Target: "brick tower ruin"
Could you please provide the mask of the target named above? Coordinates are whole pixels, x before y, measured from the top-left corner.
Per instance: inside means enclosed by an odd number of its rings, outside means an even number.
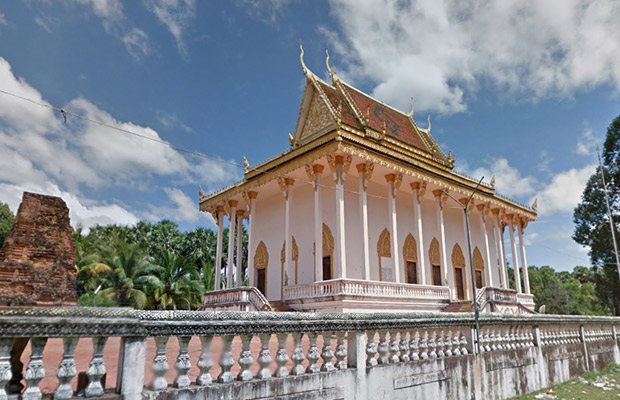
[[[22,202],[19,207],[13,227],[6,238],[0,253],[0,306],[44,306],[76,304],[76,274],[74,264],[75,250],[68,208],[62,198],[32,193],[24,192]]]

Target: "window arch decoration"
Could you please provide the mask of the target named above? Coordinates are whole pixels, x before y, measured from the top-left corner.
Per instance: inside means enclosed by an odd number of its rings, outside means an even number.
[[[392,258],[391,245],[391,237],[390,233],[387,228],[384,228],[379,237],[377,244],[377,251],[379,271],[379,280],[383,282],[384,278],[384,270],[386,267],[382,265],[382,258]],[[387,275],[385,278],[388,278]],[[386,269],[386,273],[388,272]]]
[[[324,222],[322,225],[322,248],[323,270],[323,280],[326,280],[333,279],[334,275],[333,270],[334,241],[334,238],[329,227]],[[326,268],[330,272],[326,279]],[[316,270],[315,271],[314,281],[317,281]],[[314,243],[314,247],[313,251],[316,252],[316,243]]]
[[[456,291],[457,299],[461,300],[465,300],[467,295],[465,290],[466,286],[465,267],[465,259],[462,251],[460,246],[457,242],[453,248],[451,257],[452,261],[454,275],[454,288]]]
[[[284,267],[285,269],[286,247],[286,240],[284,240],[281,251],[281,293],[283,296],[283,289],[285,285],[290,285],[291,278],[289,277],[287,282],[285,282],[285,274]],[[292,235],[292,261],[294,265],[295,276],[294,279],[294,284],[296,285],[298,281],[298,248],[295,237]]]
[[[433,238],[430,245],[429,250],[429,259],[432,266],[432,264],[441,265],[440,256],[440,249],[438,241],[436,238]]]
[[[453,249],[451,258],[453,266],[456,267],[465,268],[465,261],[463,253],[459,244],[457,243],[456,243]]]
[[[482,288],[485,284],[484,261],[481,253],[478,247],[476,246],[473,252],[474,279],[476,288],[478,289]]]
[[[405,283],[415,284],[419,283],[417,267],[417,245],[414,237],[409,233],[405,239],[403,247],[403,254],[405,273]]]
[[[262,283],[258,273],[254,273],[256,278],[255,286],[260,289],[262,287],[264,291],[262,295],[267,296],[267,276],[268,269],[269,255],[266,246],[262,240],[261,240],[258,245],[255,252],[254,259],[254,270],[265,270],[262,274]]]
[[[438,286],[441,286],[442,284],[446,284],[442,276],[442,269],[447,267],[441,265],[440,248],[437,238],[433,238],[430,245],[429,250],[429,256],[431,277],[431,284]]]

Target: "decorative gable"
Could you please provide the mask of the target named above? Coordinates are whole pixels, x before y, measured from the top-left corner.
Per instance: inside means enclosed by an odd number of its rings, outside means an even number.
[[[323,99],[319,96],[318,92],[315,91],[312,97],[309,107],[309,111],[306,116],[299,140],[302,143],[306,142],[317,136],[318,136],[335,127],[335,122]]]

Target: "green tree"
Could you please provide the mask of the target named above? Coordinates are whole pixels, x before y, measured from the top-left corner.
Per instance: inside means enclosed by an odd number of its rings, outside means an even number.
[[[14,222],[15,216],[11,211],[7,204],[0,202],[0,248],[1,248],[8,233],[12,227]]]
[[[616,315],[620,315],[620,280],[616,264],[610,227],[600,172],[597,168],[596,173],[591,176],[582,195],[581,202],[574,210],[573,217],[575,228],[573,239],[578,243],[590,248],[589,253],[593,267],[595,285],[598,298]],[[602,155],[603,161],[603,170],[607,184],[612,214],[615,224],[615,236],[620,239],[620,232],[617,227],[620,220],[620,116],[617,116],[608,127]]]
[[[159,279],[161,283],[154,291],[154,300],[156,305],[163,309],[167,309],[171,308],[175,310],[179,308],[195,309],[200,307],[203,303],[204,287],[198,270],[195,264],[189,261],[184,256],[179,256],[172,251],[164,250],[157,264],[161,267],[159,274]]]
[[[103,281],[104,288],[99,292],[98,296],[114,301],[121,306],[128,306],[140,309],[146,308],[150,304],[148,296],[163,285],[158,277],[162,272],[162,267],[154,264],[153,259],[142,251],[137,243],[129,244],[118,238],[114,238],[110,246],[102,248],[100,252],[101,262],[110,268],[112,272],[105,274]]]

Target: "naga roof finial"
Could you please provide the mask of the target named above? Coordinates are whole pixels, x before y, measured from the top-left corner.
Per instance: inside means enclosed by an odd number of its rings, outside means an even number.
[[[201,186],[199,184],[199,200],[202,201],[206,196]]]
[[[244,156],[243,155],[244,172],[247,173],[249,171],[250,165],[246,157]]]
[[[430,116],[429,114],[427,118],[428,124],[428,128],[424,129],[420,128],[420,131],[424,132],[428,134],[430,134],[431,130],[431,121]]]
[[[291,147],[294,146],[295,141],[293,136],[290,132],[288,133],[289,139],[289,143]]]
[[[302,69],[305,75],[306,73],[307,75],[308,70],[304,62],[303,58],[304,52],[302,44],[300,42],[300,61]]]
[[[331,69],[329,64],[329,60],[330,56],[329,55],[327,47],[325,50],[326,56],[326,64],[327,70],[329,74],[332,79],[332,82],[334,79],[334,75]]]
[[[537,198],[536,198],[533,203],[531,207],[533,211],[537,212]]]
[[[406,115],[412,118],[414,114],[414,108],[413,97],[411,97],[411,111]]]
[[[493,175],[491,180],[490,182],[490,186],[494,188],[495,186],[495,175]]]

